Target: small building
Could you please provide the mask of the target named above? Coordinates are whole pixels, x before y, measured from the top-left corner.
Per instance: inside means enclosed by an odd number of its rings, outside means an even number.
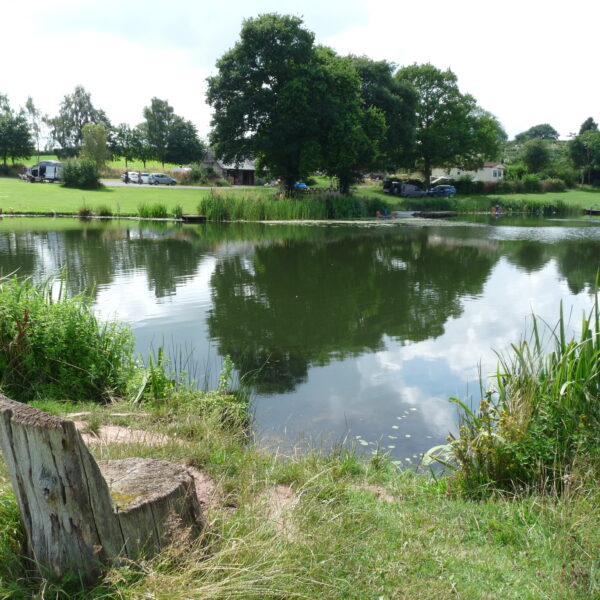
[[[436,168],[432,169],[431,183],[433,184],[445,179],[457,179],[466,176],[470,176],[473,181],[492,182],[499,182],[503,180],[505,168],[503,164],[498,162],[485,162],[483,167],[477,170],[469,170],[458,168],[442,169],[444,168]]]
[[[212,150],[208,150],[201,163],[203,167],[211,167],[222,177],[226,179],[234,185],[255,185],[255,172],[256,170],[254,161],[250,160],[245,160],[238,163],[226,163],[217,158]]]

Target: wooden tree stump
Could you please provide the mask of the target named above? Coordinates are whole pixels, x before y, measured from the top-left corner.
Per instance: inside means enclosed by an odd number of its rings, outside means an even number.
[[[58,577],[73,573],[89,583],[97,577],[103,564],[109,564],[123,557],[134,559],[157,552],[170,542],[175,531],[183,528],[196,536],[202,527],[202,516],[191,476],[182,468],[163,461],[148,459],[129,459],[96,463],[72,422],[55,417],[27,405],[13,401],[0,394],[0,445],[5,457],[26,533],[27,552],[43,576]]]

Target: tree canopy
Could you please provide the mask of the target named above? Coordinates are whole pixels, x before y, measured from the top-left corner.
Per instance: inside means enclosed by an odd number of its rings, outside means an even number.
[[[523,132],[520,133],[515,136],[515,141],[522,143],[528,140],[538,138],[545,140],[558,140],[560,134],[550,125],[546,123],[536,125]]]
[[[414,65],[399,69],[396,75],[397,82],[412,86],[417,98],[416,104],[415,165],[423,171],[428,187],[433,167],[449,167],[458,166],[468,169],[479,168],[486,159],[496,158],[500,150],[501,143],[507,136],[495,117],[478,106],[473,96],[461,93],[458,87],[456,75],[450,70],[442,71],[430,64]]]
[[[80,152],[83,142],[83,128],[87,124],[103,125],[107,130],[111,130],[111,124],[104,111],[94,107],[91,100],[91,94],[81,86],[77,86],[72,94],[64,96],[57,116],[48,120],[52,139],[60,145],[62,155],[69,156],[76,156]]]
[[[13,163],[20,158],[28,158],[33,154],[35,150],[30,128],[25,112],[23,110],[15,111],[11,108],[6,95],[0,94],[0,156],[5,167],[9,157]]]

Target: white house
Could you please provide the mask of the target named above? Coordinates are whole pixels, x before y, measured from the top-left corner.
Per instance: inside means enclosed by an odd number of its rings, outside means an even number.
[[[431,183],[435,183],[439,180],[444,179],[456,179],[465,176],[470,176],[473,181],[494,182],[503,181],[505,166],[498,162],[486,162],[482,168],[475,171],[456,168],[445,169],[441,168],[436,168],[432,169]]]

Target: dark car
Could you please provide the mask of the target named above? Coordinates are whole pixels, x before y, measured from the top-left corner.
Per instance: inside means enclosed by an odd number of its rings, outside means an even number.
[[[177,180],[167,175],[159,173],[154,173],[150,174],[148,182],[153,185],[161,184],[170,185],[175,185]]]
[[[427,191],[427,196],[442,197],[454,197],[456,194],[456,188],[451,185],[438,185]]]

